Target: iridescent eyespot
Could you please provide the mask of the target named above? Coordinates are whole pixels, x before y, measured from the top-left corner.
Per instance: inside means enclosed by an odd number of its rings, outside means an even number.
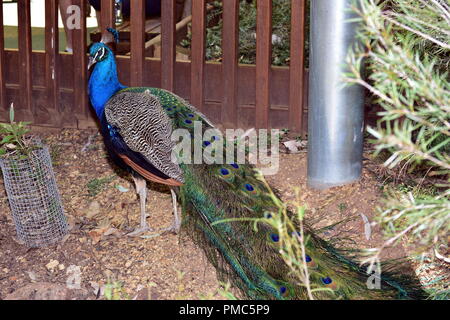
[[[326,287],[331,289],[336,290],[337,286],[338,285],[334,282],[332,280],[330,277],[324,277],[326,278],[321,278],[321,279],[323,283]]]
[[[218,169],[219,177],[228,182],[231,183],[234,181],[235,177],[234,173],[228,169],[224,167]]]
[[[246,196],[256,195],[260,192],[259,191],[256,186],[253,185],[249,183],[247,183],[242,186],[242,190],[248,195]]]
[[[206,141],[203,142],[204,146],[209,146],[211,143],[212,142]]]
[[[168,112],[172,111],[172,108],[167,108],[167,111],[170,111]]]
[[[188,117],[193,118],[195,117],[195,115],[191,113],[187,115]]]
[[[287,292],[287,288],[283,286],[281,287],[280,288],[280,293],[283,295]]]
[[[264,216],[266,219],[271,219],[272,218],[272,214],[268,212],[266,212],[265,211]]]
[[[317,265],[315,261],[313,261],[313,260],[310,256],[306,254],[305,256],[305,260],[308,266],[308,268],[315,269],[317,268]]]
[[[236,169],[239,169],[239,165],[234,163],[230,165],[232,166],[232,167]]]
[[[186,124],[192,124],[192,121],[188,119],[184,121]]]
[[[254,187],[250,184],[246,184],[245,187],[246,190],[250,192],[254,191]]]
[[[279,235],[275,234],[271,234],[271,236],[270,236],[273,242],[278,242],[280,238],[279,239]]]
[[[212,140],[217,141],[221,140],[220,139],[219,137],[215,136],[214,137],[213,135]]]

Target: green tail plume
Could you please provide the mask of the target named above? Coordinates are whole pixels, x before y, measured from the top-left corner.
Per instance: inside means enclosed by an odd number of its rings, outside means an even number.
[[[250,165],[230,164],[182,164],[185,184],[177,191],[183,211],[183,228],[204,250],[209,260],[216,268],[221,280],[232,282],[249,299],[308,299],[308,292],[304,285],[291,271],[280,255],[280,249],[283,245],[283,240],[271,220],[280,218],[283,208],[279,199],[268,185],[261,174]],[[305,228],[303,237],[305,244],[304,256],[314,297],[320,299],[415,299],[424,297],[417,280],[407,276],[398,275],[391,267],[382,266],[381,289],[369,289],[367,284],[369,276],[365,268],[354,262],[355,255],[349,251],[339,250],[316,235],[313,230]],[[194,134],[193,121],[203,121],[203,129],[212,127],[182,99],[164,90],[151,88],[135,88],[126,90],[151,90],[151,93],[159,98],[164,108],[173,121],[174,128],[185,128]],[[289,232],[298,232],[299,221],[295,219],[295,215],[288,213],[294,222]],[[204,144],[205,149],[214,139]]]

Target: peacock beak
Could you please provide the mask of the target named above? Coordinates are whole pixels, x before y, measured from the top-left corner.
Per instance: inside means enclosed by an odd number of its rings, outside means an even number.
[[[94,58],[90,56],[89,58],[88,69],[88,70],[97,62]]]

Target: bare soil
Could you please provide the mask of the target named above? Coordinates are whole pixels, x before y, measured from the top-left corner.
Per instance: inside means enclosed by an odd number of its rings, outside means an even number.
[[[29,299],[36,297],[36,284],[54,286],[61,292],[60,299],[105,299],[104,290],[106,284],[114,284],[119,298],[126,299],[223,299],[217,291],[219,287],[214,268],[207,261],[202,251],[189,240],[180,240],[179,236],[169,233],[145,239],[125,236],[139,224],[139,201],[130,178],[112,167],[106,155],[100,135],[94,130],[65,129],[61,131],[38,133],[51,148],[54,169],[65,209],[70,225],[70,233],[61,243],[46,248],[30,249],[19,243],[15,238],[15,231],[3,183],[0,183],[0,299],[10,298]],[[372,221],[377,206],[382,204],[381,183],[371,169],[375,164],[366,159],[361,180],[348,185],[324,191],[310,190],[306,184],[306,152],[295,154],[281,154],[279,174],[267,177],[270,184],[278,190],[285,201],[295,201],[295,188],[299,188],[301,201],[308,205],[307,221],[316,227],[325,226],[353,217],[351,221],[344,222],[324,233],[325,237],[348,234],[357,248],[378,247],[382,242],[381,232],[375,228],[370,239],[366,239],[362,214]],[[150,185],[147,205],[149,225],[157,229],[169,226],[173,220],[170,192],[165,187]],[[403,248],[398,246],[385,252],[387,257],[399,257],[405,255]],[[78,267],[78,276],[81,280],[79,288],[66,289]]]

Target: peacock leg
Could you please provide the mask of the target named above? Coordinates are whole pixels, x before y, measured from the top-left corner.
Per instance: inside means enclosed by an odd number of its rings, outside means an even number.
[[[146,180],[143,178],[137,175],[132,175],[136,187],[136,191],[139,195],[140,201],[140,227],[134,231],[130,233],[128,233],[128,236],[137,236],[144,232],[150,231],[154,231],[153,229],[149,227],[146,220],[147,216],[145,208],[146,206],[147,189],[146,184]]]
[[[172,187],[170,189],[172,197],[172,201],[174,217],[174,223],[169,227],[161,230],[163,231],[167,231],[171,232],[178,233],[178,232],[180,228],[180,220],[178,214],[178,208],[176,194]]]

